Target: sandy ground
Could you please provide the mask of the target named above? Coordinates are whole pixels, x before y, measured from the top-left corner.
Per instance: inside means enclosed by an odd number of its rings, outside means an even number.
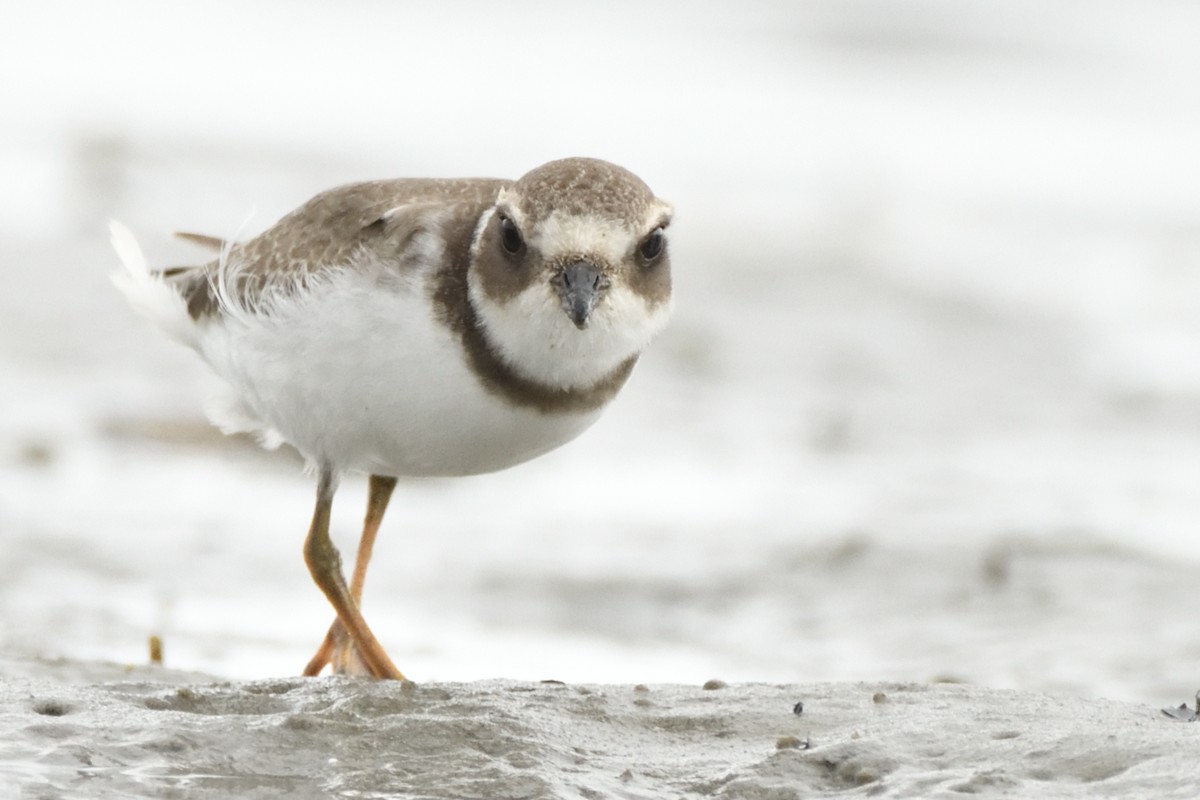
[[[1194,757],[1196,729],[1139,704],[1065,698],[952,684],[884,683],[645,685],[624,686],[502,681],[424,684],[371,683],[339,678],[197,683],[194,674],[48,662],[5,666],[0,693],[0,766],[23,798],[152,797],[663,798],[949,797],[966,795],[1049,798],[1194,797],[1200,766]]]
[[[1200,262],[1197,8],[1172,2],[889,2],[607,3],[603,12],[536,2],[523,11],[477,3],[312,5],[216,2],[190,17],[161,3],[22,4],[0,38],[0,276],[0,797],[748,797],[852,796],[1195,797],[1197,727],[1162,715],[1200,689],[1200,535]],[[199,254],[165,235],[172,229],[247,235],[334,182],[395,175],[518,174],[551,156],[605,156],[635,170],[678,206],[672,237],[678,313],[606,418],[574,444],[494,477],[401,484],[383,527],[365,596],[366,616],[416,687],[296,678],[331,616],[299,556],[313,489],[294,458],[214,434],[201,413],[212,380],[198,362],[133,317],[112,288],[104,221],[115,215],[135,229],[156,264],[187,263]],[[335,503],[335,540],[351,549],[365,498],[362,480],[347,480]],[[146,667],[148,636],[163,637],[167,670]],[[599,58],[619,40],[640,57]]]

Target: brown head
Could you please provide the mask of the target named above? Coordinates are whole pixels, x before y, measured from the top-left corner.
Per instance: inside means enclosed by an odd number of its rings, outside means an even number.
[[[639,353],[668,320],[671,304],[671,274],[665,231],[671,219],[671,205],[656,198],[643,181],[620,166],[594,159],[570,158],[539,166],[499,193],[495,206],[482,216],[473,238],[468,283],[471,302],[497,355],[532,380],[563,388],[582,388],[596,383]]]

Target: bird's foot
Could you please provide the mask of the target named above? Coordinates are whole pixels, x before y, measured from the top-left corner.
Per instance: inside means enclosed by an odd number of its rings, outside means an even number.
[[[402,673],[388,662],[382,669],[373,669],[343,625],[336,619],[330,627],[323,642],[303,671],[304,676],[312,677],[318,675],[326,666],[330,666],[331,674],[384,679],[407,680]]]
[[[345,675],[359,677],[387,677],[374,674],[354,643],[340,624],[335,623],[331,628],[331,632],[337,631],[334,635],[334,645],[330,658],[331,673],[338,675]]]

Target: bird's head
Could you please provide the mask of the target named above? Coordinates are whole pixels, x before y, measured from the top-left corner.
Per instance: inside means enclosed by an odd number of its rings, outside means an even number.
[[[583,388],[596,383],[643,349],[666,324],[671,309],[671,278],[666,232],[672,213],[671,205],[656,198],[643,181],[620,166],[594,159],[570,158],[539,166],[499,193],[496,203],[480,219],[473,238],[468,281],[470,300],[491,344],[510,367],[541,383],[566,389]]]

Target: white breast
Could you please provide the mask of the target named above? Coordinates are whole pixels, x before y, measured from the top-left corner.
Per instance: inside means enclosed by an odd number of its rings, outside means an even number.
[[[532,459],[576,437],[596,420],[600,411],[549,414],[516,405],[486,390],[471,371],[457,337],[436,319],[422,273],[403,281],[390,272],[369,269],[332,272],[302,292],[274,302],[269,314],[240,314],[202,326],[198,349],[233,392],[209,413],[225,431],[253,431],[270,445],[286,440],[312,461],[326,461],[338,468],[398,476],[464,475],[495,471]]]

